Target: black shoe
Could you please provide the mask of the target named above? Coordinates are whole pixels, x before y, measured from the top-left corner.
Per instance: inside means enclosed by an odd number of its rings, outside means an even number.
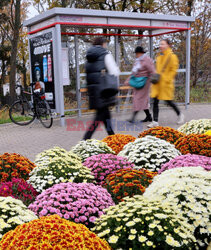
[[[150,116],[148,117],[147,117],[143,120],[140,121],[142,122],[152,122],[152,117]]]

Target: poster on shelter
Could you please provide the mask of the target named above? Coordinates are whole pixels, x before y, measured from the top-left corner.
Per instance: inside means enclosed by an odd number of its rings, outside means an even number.
[[[46,99],[50,105],[51,109],[55,109],[55,94],[54,77],[53,56],[52,34],[52,32],[49,32],[42,35],[37,36],[29,39],[30,43],[31,64],[31,68],[32,82],[39,82],[42,88],[44,88]]]

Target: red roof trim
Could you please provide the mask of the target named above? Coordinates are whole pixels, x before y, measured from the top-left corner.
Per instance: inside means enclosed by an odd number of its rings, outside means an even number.
[[[132,25],[128,25],[110,24],[104,24],[88,23],[84,23],[60,22],[56,22],[51,24],[35,30],[27,33],[30,35],[30,34],[34,34],[40,31],[53,27],[58,24],[63,25],[81,26],[88,26],[105,27],[111,27],[116,28],[120,27],[123,28],[138,28],[155,29],[169,29],[178,30],[175,32],[185,31],[183,30],[188,30],[191,28],[182,28],[170,27],[154,26],[150,26]]]
[[[174,31],[159,33],[160,34],[148,35],[149,37],[153,37],[163,35],[173,33],[186,31],[182,29]]]
[[[110,33],[106,34],[108,33],[88,33],[72,32],[63,32],[60,34],[65,35],[92,35],[90,36],[94,35],[99,36],[97,35],[102,36],[124,36],[139,37],[149,37],[149,35],[145,35],[133,34],[124,34]]]

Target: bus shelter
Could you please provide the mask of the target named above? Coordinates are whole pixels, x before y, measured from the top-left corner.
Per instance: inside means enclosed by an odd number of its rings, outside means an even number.
[[[112,11],[93,10],[89,9],[61,8],[54,8],[24,22],[24,26],[26,26],[28,31],[30,58],[30,73],[31,81],[42,81],[45,86],[46,98],[53,110],[60,114],[62,127],[65,123],[64,115],[65,111],[64,104],[64,94],[63,85],[66,80],[68,85],[69,78],[69,74],[65,59],[66,55],[63,53],[62,42],[62,37],[67,36],[73,36],[74,40],[76,79],[76,88],[77,106],[76,110],[79,116],[81,115],[81,84],[80,78],[85,75],[80,73],[79,60],[79,46],[78,37],[90,35],[102,35],[114,37],[115,46],[115,59],[119,64],[119,36],[147,37],[149,46],[149,54],[153,58],[153,37],[178,32],[185,32],[186,42],[186,57],[185,68],[177,71],[185,73],[185,102],[186,108],[189,103],[190,93],[190,55],[191,33],[191,24],[195,19],[189,16],[160,15],[154,14]],[[127,74],[130,72],[122,72],[121,74]],[[136,33],[131,31],[137,31]]]

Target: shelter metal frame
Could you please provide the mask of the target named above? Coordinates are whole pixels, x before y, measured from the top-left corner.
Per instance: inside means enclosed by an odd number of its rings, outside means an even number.
[[[178,72],[186,72],[185,87],[185,104],[187,109],[190,98],[190,56],[191,34],[191,23],[195,21],[195,17],[185,16],[163,15],[141,13],[137,13],[114,11],[106,11],[85,9],[65,8],[53,8],[40,15],[39,15],[24,22],[24,26],[26,26],[28,30],[28,38],[36,37],[50,30],[53,32],[54,63],[55,90],[56,110],[60,115],[61,121],[61,125],[65,126],[64,107],[64,94],[62,80],[62,55],[61,36],[66,35],[70,35],[74,36],[76,73],[76,85],[77,107],[78,115],[81,116],[81,106],[80,77],[85,75],[80,73],[79,64],[79,48],[78,35],[99,35],[114,36],[115,40],[115,59],[119,65],[119,51],[118,36],[149,37],[149,51],[150,57],[153,57],[153,37],[178,32],[186,32],[186,68],[178,70]],[[115,29],[115,33],[104,34],[100,33],[77,32],[77,29],[73,32],[62,32],[61,27],[82,28],[90,28]],[[137,30],[148,31],[148,34],[143,35],[135,34],[117,34],[119,29]],[[124,72],[120,75],[126,75],[131,72]]]

